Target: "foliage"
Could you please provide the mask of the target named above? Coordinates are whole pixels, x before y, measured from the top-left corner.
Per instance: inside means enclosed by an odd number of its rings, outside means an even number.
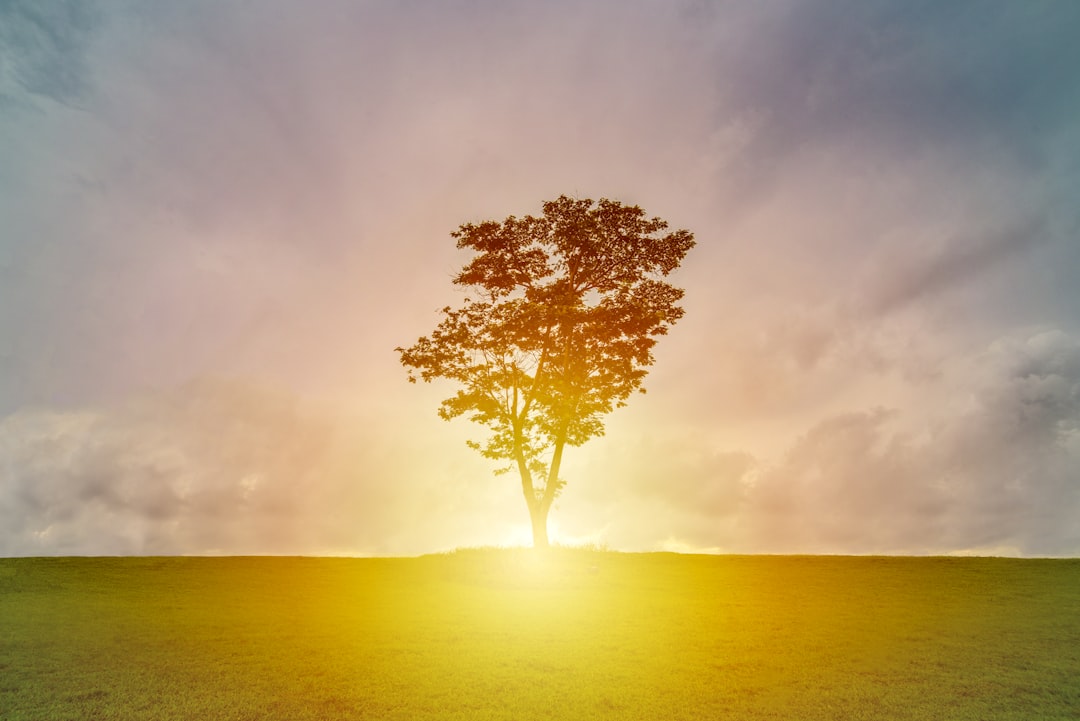
[[[440,404],[439,415],[446,420],[463,416],[492,430],[485,443],[469,442],[487,458],[510,462],[501,472],[517,467],[530,513],[544,515],[563,483],[558,474],[564,445],[576,446],[604,432],[603,416],[624,404],[631,393],[642,388],[655,343],[684,313],[678,303],[684,292],[664,281],[695,243],[689,230],[668,231],[665,220],[647,217],[642,208],[604,199],[597,202],[563,197],[543,203],[543,215],[464,224],[453,234],[458,246],[475,254],[452,281],[469,292],[460,308],[444,307],[437,329],[408,348],[396,348],[412,382],[442,378],[456,382],[460,390]]]

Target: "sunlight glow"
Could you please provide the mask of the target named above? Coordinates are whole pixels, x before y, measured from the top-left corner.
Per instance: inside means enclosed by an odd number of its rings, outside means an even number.
[[[532,532],[529,523],[519,523],[513,525],[507,533],[502,537],[497,545],[506,548],[519,548],[530,547],[532,544]],[[552,528],[549,528],[550,538],[554,541],[557,537]]]
[[[727,552],[724,548],[717,546],[696,546],[688,542],[673,536],[670,536],[658,544],[659,550],[670,552],[685,554],[709,554],[713,555],[722,554]]]

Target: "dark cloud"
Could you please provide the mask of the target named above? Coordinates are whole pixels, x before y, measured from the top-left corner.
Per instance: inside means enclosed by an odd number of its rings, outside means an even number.
[[[760,473],[740,512],[754,530],[752,546],[772,550],[815,549],[821,551],[935,552],[968,548],[1011,548],[1030,555],[1080,552],[1080,485],[1076,477],[1080,461],[1080,341],[1054,330],[999,341],[980,360],[980,377],[963,388],[972,401],[949,417],[929,421],[917,432],[892,424],[903,420],[901,412],[860,412],[827,419],[802,436],[778,464]]]
[[[986,272],[1024,253],[1031,252],[1047,241],[1042,223],[1027,218],[1007,227],[988,228],[967,237],[949,237],[927,248],[901,246],[893,257],[883,257],[879,276],[871,281],[869,291],[869,311],[873,314],[884,314],[909,304],[973,282]]]
[[[746,519],[753,532],[754,544],[773,551],[789,548],[802,548],[833,552],[855,546],[867,551],[901,552],[921,549],[904,548],[914,539],[933,539],[947,509],[940,489],[927,482],[927,470],[909,438],[886,431],[888,414],[882,411],[845,414],[823,421],[801,437],[778,464],[761,473],[749,495]]]
[[[1080,48],[1075,41],[1075,28],[1080,21],[1080,9],[1070,3],[1038,3],[1022,6],[1007,2],[915,2],[824,0],[773,5],[750,19],[740,39],[725,46],[720,51],[727,105],[752,116],[759,130],[747,152],[748,162],[772,173],[785,157],[822,143],[852,151],[878,153],[884,146],[910,154],[976,152],[992,162],[1002,159],[1039,167],[1052,161],[1053,145],[1061,132],[1075,133],[1074,119],[1080,104],[1080,84],[1070,69],[1080,65]]]
[[[60,0],[49,2],[6,0],[0,6],[0,111],[4,106],[19,104],[19,93],[5,84],[12,82],[32,96],[39,96],[61,104],[78,107],[89,92],[92,72],[86,56],[100,21],[100,14],[92,1]]]

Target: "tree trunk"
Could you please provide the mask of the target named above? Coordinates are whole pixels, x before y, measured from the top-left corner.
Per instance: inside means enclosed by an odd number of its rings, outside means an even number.
[[[534,548],[549,548],[549,541],[547,531],[547,518],[558,490],[558,478],[565,442],[565,427],[555,441],[555,446],[543,495],[534,502],[529,504],[530,513],[532,524]]]
[[[549,542],[546,527],[549,504],[545,505],[537,496],[532,481],[532,476],[521,448],[521,437],[520,430],[515,426],[514,450],[522,485],[522,491],[530,516],[534,548],[549,548]]]
[[[539,502],[530,504],[529,509],[531,521],[533,540],[533,547],[537,549],[545,549],[549,547],[549,541],[547,531],[547,519],[549,507]]]

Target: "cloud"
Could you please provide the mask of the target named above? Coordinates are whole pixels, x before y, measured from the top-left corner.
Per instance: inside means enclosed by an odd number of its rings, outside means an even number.
[[[1080,92],[1075,8],[1065,4],[837,2],[719,3],[359,3],[328,1],[309,8],[295,5],[2,3],[0,16],[0,415],[8,461],[3,498],[13,553],[73,549],[354,548],[402,552],[503,538],[521,530],[524,512],[513,488],[456,444],[471,431],[434,422],[434,398],[404,384],[392,349],[431,329],[436,308],[455,301],[449,279],[462,262],[447,234],[462,222],[527,213],[558,193],[623,199],[695,232],[699,244],[673,280],[686,288],[687,317],[659,345],[646,396],[612,418],[611,435],[585,448],[560,510],[567,534],[592,538],[599,528],[629,546],[793,548],[797,539],[819,548],[904,548],[924,542],[945,549],[1004,544],[1043,553],[1075,543],[1050,500],[1072,508],[1071,346],[1080,312],[1075,286]],[[304,522],[274,520],[290,503]],[[1029,327],[1060,328],[1036,343]],[[228,443],[214,445],[206,428],[219,429]],[[213,389],[197,378],[235,378]]]
[[[340,410],[305,401],[286,391],[233,380],[203,378],[166,391],[135,397],[113,407],[82,411],[23,410],[0,421],[0,527],[0,555],[247,553],[412,553],[485,540],[468,532],[478,513],[490,519],[503,498],[478,484],[471,514],[460,502],[456,486],[477,470],[468,463],[442,461],[429,443],[430,462],[417,459],[409,441],[380,431],[376,423],[342,415]],[[508,528],[495,523],[494,532],[508,534]]]
[[[904,547],[915,539],[933,540],[948,508],[922,454],[926,448],[914,449],[912,439],[887,431],[888,413],[880,410],[844,414],[824,420],[801,436],[779,462],[760,473],[749,496],[746,517],[753,545],[768,551],[797,548],[815,552],[837,552],[856,547],[864,551],[900,552],[918,550]]]
[[[883,258],[881,275],[874,279],[868,292],[870,311],[875,314],[884,314],[916,301],[956,288],[976,279],[996,266],[1036,247],[1044,238],[1044,231],[1037,220],[1027,219],[1005,227],[980,228],[980,232],[966,238],[948,238],[931,248],[916,248],[897,258]]]
[[[7,412],[27,404],[78,405],[130,391],[137,385],[174,384],[198,372],[254,372],[293,382],[354,383],[347,369],[369,365],[367,347],[394,348],[401,322],[444,305],[440,292],[458,259],[448,233],[462,222],[492,215],[537,211],[540,201],[564,191],[648,198],[650,190],[628,177],[643,177],[669,201],[681,195],[667,180],[696,154],[673,139],[697,129],[705,114],[689,79],[695,58],[678,47],[679,19],[664,9],[643,10],[677,35],[653,32],[627,15],[614,22],[602,6],[574,8],[574,32],[565,32],[568,10],[527,4],[394,7],[326,2],[316,12],[279,4],[240,13],[237,6],[207,3],[113,8],[103,14],[82,54],[60,60],[95,78],[84,99],[85,113],[50,112],[43,118],[6,118],[4,146],[11,160],[0,167],[0,212],[9,221],[0,245],[0,357],[7,367],[0,385],[0,409]],[[118,368],[112,353],[119,346],[134,368]],[[323,350],[296,360],[294,349],[313,345]]]
[[[19,94],[13,84],[27,93],[65,105],[78,107],[88,94],[91,71],[88,67],[86,55],[100,20],[100,14],[92,2],[69,1],[46,3],[26,2],[11,0],[0,6],[0,113],[7,107],[19,104]]]
[[[183,548],[202,553],[218,548],[288,548],[295,540],[294,516],[289,515],[325,458],[326,431],[296,415],[283,399],[221,384],[201,384],[176,393],[147,398],[109,411],[81,412],[23,411],[4,420],[0,435],[4,442],[5,470],[4,516],[10,530],[5,540],[7,554],[98,553],[174,553]]]
[[[556,512],[561,528],[572,536],[587,537],[589,527],[604,529],[591,537],[618,547],[640,550],[670,548],[762,553],[994,553],[1006,549],[1021,555],[1066,555],[1080,552],[1080,485],[1075,474],[1080,466],[1080,340],[1058,329],[1035,329],[1002,337],[972,357],[956,358],[942,368],[935,387],[948,392],[945,403],[926,405],[917,400],[893,409],[879,407],[828,414],[800,432],[777,454],[750,454],[694,431],[680,433],[657,426],[635,438],[628,428],[617,429],[619,438],[602,439],[580,460],[571,461],[566,497]]]
[[[721,449],[706,437],[653,430],[635,437],[623,427],[617,439],[599,439],[567,459],[567,490],[551,518],[563,538],[587,538],[629,550],[672,548],[744,552],[903,553],[988,552],[1006,547],[1030,556],[1080,552],[1080,490],[1074,472],[1080,465],[1080,340],[1056,329],[1000,338],[976,358],[954,365],[969,376],[941,378],[963,401],[936,409],[855,410],[818,421],[775,457]],[[4,459],[0,505],[5,555],[84,553],[411,553],[441,547],[520,540],[526,516],[515,487],[468,454],[457,438],[396,438],[377,426],[278,390],[232,381],[206,379],[99,411],[70,412],[22,411],[0,422],[0,450]]]
[[[616,548],[653,549],[660,538],[675,538],[698,546],[729,544],[732,539],[719,530],[736,524],[746,490],[745,483],[757,464],[756,459],[746,452],[713,450],[702,437],[687,437],[665,432],[659,427],[645,433],[627,429],[615,438],[592,441],[593,447],[568,460],[565,474],[568,485],[553,514],[561,531],[570,536],[596,536],[595,529],[602,528],[601,540]]]
[[[717,523],[712,533],[691,540],[697,545],[771,552],[824,552],[939,553],[957,549],[1014,548],[1027,555],[1080,553],[1080,487],[1075,473],[1080,463],[1080,339],[1051,329],[999,339],[975,360],[966,359],[955,367],[975,376],[943,379],[963,401],[939,413],[929,408],[855,411],[828,417],[807,430],[777,459],[757,459],[744,479],[742,492],[727,499],[732,505],[715,517],[734,516],[738,524]],[[673,487],[666,504],[683,509],[681,518],[695,518],[701,500]],[[720,473],[699,481],[706,487],[721,480]],[[675,527],[693,527],[677,521]]]
[[[977,153],[987,161],[1042,165],[1052,161],[1047,143],[1075,130],[1072,119],[1080,102],[1080,87],[1066,70],[1080,62],[1080,53],[1069,37],[1079,17],[1076,6],[1050,5],[1022,9],[1005,3],[974,2],[902,4],[880,0],[869,2],[850,1],[779,3],[748,17],[740,40],[719,47],[728,107],[743,108],[756,119],[757,133],[747,152],[751,161],[774,173],[785,156],[822,143],[871,153],[884,147],[918,153]],[[724,13],[716,12],[716,23],[725,22]]]

